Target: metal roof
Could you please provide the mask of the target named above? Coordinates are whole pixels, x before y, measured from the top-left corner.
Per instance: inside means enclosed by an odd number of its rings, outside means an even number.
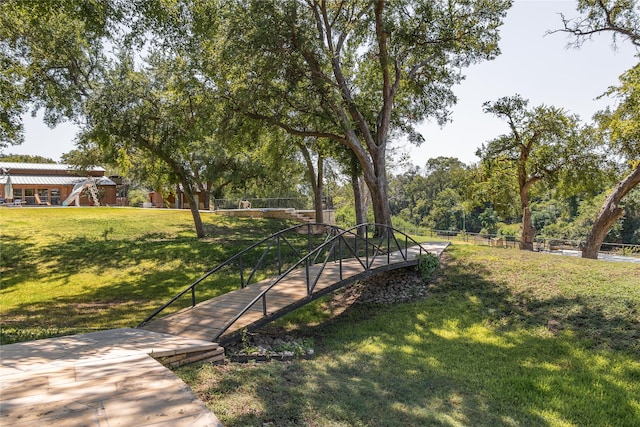
[[[40,170],[47,171],[45,170],[56,171],[77,171],[78,169],[76,166],[67,164],[41,163],[30,163],[8,162],[0,162],[0,169],[7,169],[9,173],[19,173],[20,170]],[[106,170],[102,167],[97,166],[87,169],[92,172],[103,172]]]
[[[33,185],[54,186],[58,185],[63,186],[70,185],[72,186],[79,182],[82,182],[90,178],[83,177],[52,176],[40,175],[11,175],[11,183],[14,185]],[[114,186],[117,184],[106,177],[95,177],[91,178],[98,186]],[[4,185],[7,180],[7,176],[0,176],[0,185]]]

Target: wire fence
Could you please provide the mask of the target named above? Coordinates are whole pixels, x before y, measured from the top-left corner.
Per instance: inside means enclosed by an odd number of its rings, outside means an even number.
[[[283,209],[312,210],[314,207],[312,198],[299,197],[281,198],[257,198],[235,199],[213,199],[213,207],[215,210],[220,209]],[[332,197],[322,197],[323,209],[332,209]]]
[[[432,238],[443,238],[450,241],[458,240],[475,244],[508,248],[519,248],[520,242],[520,236],[507,236],[492,234],[484,234],[460,231],[456,230],[441,230],[422,228],[403,228],[404,233],[425,236]],[[538,237],[534,239],[534,251],[547,251],[551,252],[556,251],[569,250],[580,251],[584,245],[584,240],[576,240]],[[600,252],[615,255],[620,255],[640,258],[640,245],[632,244],[610,243],[604,242],[600,248]]]

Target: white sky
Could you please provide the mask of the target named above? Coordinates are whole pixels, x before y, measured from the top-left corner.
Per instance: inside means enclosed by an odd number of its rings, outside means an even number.
[[[561,27],[560,12],[569,17],[575,16],[575,1],[529,0],[516,0],[501,29],[501,55],[494,60],[475,65],[465,70],[466,78],[461,85],[454,88],[459,103],[453,108],[452,121],[442,128],[435,124],[424,124],[418,128],[427,141],[419,147],[408,147],[412,164],[422,167],[429,158],[440,156],[456,157],[466,163],[476,162],[475,150],[485,142],[505,132],[505,123],[482,111],[482,103],[518,93],[530,101],[529,107],[544,104],[563,108],[573,114],[577,114],[585,121],[589,121],[594,113],[613,102],[609,99],[596,100],[608,87],[617,84],[619,75],[636,64],[635,51],[629,42],[619,40],[617,52],[613,49],[611,34],[597,35],[592,42],[587,42],[578,50],[565,48],[569,38],[567,34],[561,33],[544,36],[545,32]],[[50,130],[39,118],[34,118],[25,117],[25,144],[4,149],[3,153],[40,155],[59,161],[62,154],[73,149],[76,127],[67,123]]]

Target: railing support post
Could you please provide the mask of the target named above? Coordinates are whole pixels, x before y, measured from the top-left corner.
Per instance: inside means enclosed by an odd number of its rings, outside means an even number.
[[[391,250],[390,243],[390,238],[391,230],[387,227],[385,225],[386,230],[387,240],[387,265],[391,264],[390,263],[390,254]]]
[[[405,255],[404,259],[407,259],[408,257],[408,237],[405,233],[405,246],[404,251],[405,249]],[[422,249],[422,247],[420,247],[420,252]]]
[[[305,266],[306,282],[307,296],[310,296],[311,292],[310,287],[310,277],[309,264],[309,260],[308,257],[305,261]]]
[[[339,257],[339,275],[341,282],[343,279],[343,275],[342,262],[343,258],[342,249],[342,242],[343,236],[339,237],[338,245]]]
[[[282,263],[281,250],[280,235],[278,235],[277,240],[277,246],[278,266],[278,274],[280,275],[282,272]]]
[[[368,255],[369,244],[368,229],[368,225],[365,225],[365,260],[366,270],[368,271],[370,266],[369,265],[369,253]]]

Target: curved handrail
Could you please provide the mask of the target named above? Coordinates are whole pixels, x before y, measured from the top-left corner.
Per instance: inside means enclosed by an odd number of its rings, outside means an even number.
[[[289,240],[283,237],[288,234],[295,233],[306,228],[306,234],[309,236],[307,240],[307,252],[312,252],[311,241],[312,230],[318,227],[323,227],[327,232],[327,237],[325,241],[330,238],[330,236],[338,231],[342,232],[347,230],[335,225],[322,223],[310,223],[305,224],[299,224],[279,231],[253,244],[212,269],[206,272],[199,278],[184,289],[156,310],[138,325],[139,328],[150,321],[189,292],[191,292],[191,307],[196,305],[195,291],[197,286],[209,277],[222,269],[235,263],[239,263],[240,277],[240,287],[244,287],[249,284],[264,261],[267,254],[273,246],[274,241],[278,243],[278,274],[282,274],[281,251],[280,245],[282,240],[299,258],[305,257],[291,243]],[[257,263],[253,268],[245,282],[244,275],[244,267],[242,261],[244,255],[266,244],[266,247],[262,253]]]
[[[307,297],[311,296],[316,285],[321,276],[333,250],[338,242],[344,242],[366,271],[370,269],[380,252],[381,245],[372,245],[375,250],[370,262],[368,251],[365,249],[366,259],[364,264],[355,251],[353,251],[344,238],[345,235],[350,235],[359,236],[352,231],[364,226],[366,241],[368,234],[368,228],[372,226],[377,230],[385,229],[389,232],[383,234],[381,239],[387,238],[387,264],[390,263],[389,257],[391,252],[391,235],[398,250],[405,261],[408,261],[408,241],[410,240],[414,246],[418,246],[420,249],[419,253],[428,252],[423,246],[414,239],[405,233],[394,228],[383,224],[361,224],[349,229],[341,229],[341,232],[332,238],[327,240],[293,265],[280,275],[267,287],[263,290],[223,327],[213,339],[213,342],[219,338],[254,305],[262,299],[263,301],[263,316],[267,316],[266,309],[266,294],[286,277],[290,273],[300,268],[303,264],[307,270]],[[320,269],[317,273],[312,285],[310,284],[309,267],[309,261],[312,257],[317,259],[318,254],[328,246],[332,246]],[[395,235],[396,232],[405,237],[404,253]],[[340,257],[340,277],[342,281],[342,257]],[[370,247],[365,244],[365,248]]]

